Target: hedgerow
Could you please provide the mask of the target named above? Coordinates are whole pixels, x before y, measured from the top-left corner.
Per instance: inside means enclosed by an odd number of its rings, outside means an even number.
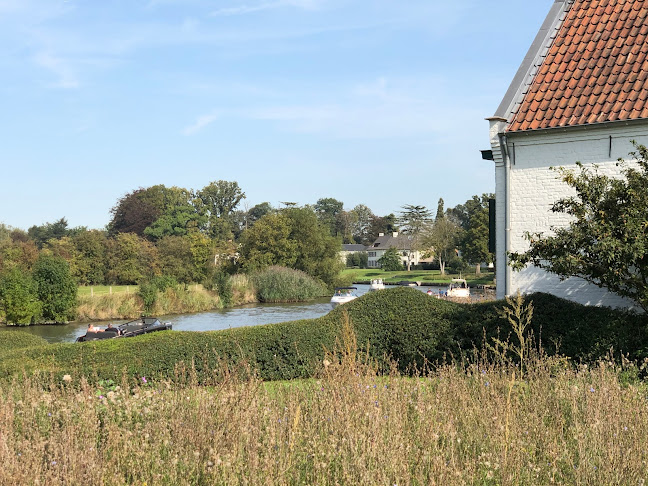
[[[47,345],[47,341],[41,337],[31,334],[27,332],[11,330],[0,330],[0,355],[6,352],[16,349]]]
[[[347,313],[356,335],[358,348],[367,351],[385,371],[394,360],[401,371],[460,356],[496,336],[507,338],[508,324],[498,313],[504,305],[502,301],[477,304],[460,304],[432,298],[417,290],[401,287],[368,294],[315,319],[207,332],[160,332],[136,338],[118,339],[77,344],[54,344],[7,351],[0,362],[0,377],[26,372],[51,373],[58,377],[64,374],[83,375],[92,379],[120,379],[122,375],[173,380],[182,379],[177,366],[194,367],[198,379],[209,376],[225,362],[230,366],[246,362],[265,380],[285,380],[313,376],[320,368],[326,352],[334,349]],[[556,350],[573,358],[588,360],[603,356],[612,348],[629,354],[631,358],[642,358],[647,352],[646,316],[603,308],[587,307],[544,294],[535,294],[529,297],[535,309],[532,332],[549,353]]]

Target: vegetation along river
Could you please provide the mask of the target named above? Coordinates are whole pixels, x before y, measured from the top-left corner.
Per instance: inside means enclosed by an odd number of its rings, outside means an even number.
[[[318,318],[328,313],[331,309],[330,297],[302,303],[266,304],[251,304],[234,308],[222,309],[192,314],[186,314],[167,316],[158,316],[162,322],[172,322],[174,330],[183,331],[199,331],[222,330],[231,328],[275,323],[306,319]],[[74,342],[78,336],[85,334],[88,323],[70,323],[63,325],[51,325],[20,327],[14,327],[10,328],[34,334],[42,337],[51,343],[60,342]],[[369,291],[369,285],[357,284],[356,295],[362,295]],[[434,287],[422,286],[416,288],[424,292],[431,288],[436,294],[446,287]],[[104,328],[108,322],[98,322],[94,325]],[[117,325],[125,321],[110,321]],[[483,292],[478,290],[470,290],[475,294]]]

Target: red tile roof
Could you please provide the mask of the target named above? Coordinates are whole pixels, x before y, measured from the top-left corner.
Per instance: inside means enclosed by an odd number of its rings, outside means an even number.
[[[575,0],[558,31],[552,44],[507,131],[520,131],[583,125],[610,121],[648,118],[648,0]]]

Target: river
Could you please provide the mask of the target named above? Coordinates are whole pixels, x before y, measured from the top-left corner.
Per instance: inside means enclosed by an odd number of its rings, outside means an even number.
[[[327,314],[331,309],[330,298],[324,298],[304,303],[272,304],[250,304],[238,307],[191,314],[184,314],[168,316],[158,316],[162,322],[172,322],[174,330],[185,331],[198,331],[221,330],[232,328],[317,318]],[[19,330],[40,336],[51,343],[62,342],[72,342],[85,333],[88,323],[71,323],[63,325],[47,325],[23,327],[13,327],[7,328]],[[369,285],[356,284],[356,294],[360,296],[368,292]],[[424,286],[416,288],[424,292],[431,288],[436,294],[446,287],[433,287]],[[99,327],[105,327],[107,322],[93,323]],[[482,291],[470,289],[472,293],[476,294]],[[125,321],[111,321],[115,324],[119,324]]]

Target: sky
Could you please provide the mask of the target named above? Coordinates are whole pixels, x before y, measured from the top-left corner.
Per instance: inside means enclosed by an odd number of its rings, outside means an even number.
[[[110,210],[127,192],[157,184],[198,190],[216,180],[236,181],[247,196],[240,209],[266,202],[280,208],[285,201],[308,205],[328,196],[343,202],[346,210],[365,203],[377,215],[396,213],[405,205],[423,205],[435,212],[440,196],[449,208],[495,188],[493,162],[481,160],[480,149],[489,149],[488,122],[483,119],[493,115],[554,0],[405,0],[0,0],[0,223],[23,229],[66,218],[70,227],[103,228],[110,220]]]

